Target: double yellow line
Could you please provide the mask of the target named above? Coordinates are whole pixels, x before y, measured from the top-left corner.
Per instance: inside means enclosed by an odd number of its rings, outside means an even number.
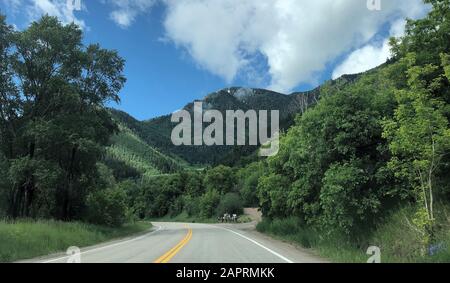
[[[168,263],[183,247],[187,245],[187,243],[191,240],[192,236],[192,229],[185,227],[188,228],[188,232],[184,238],[174,247],[166,253],[152,263]]]

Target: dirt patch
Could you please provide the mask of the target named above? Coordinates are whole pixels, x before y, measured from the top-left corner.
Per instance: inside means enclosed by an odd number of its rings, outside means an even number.
[[[260,222],[262,221],[262,212],[258,209],[260,208],[244,208],[244,214],[245,214],[251,217],[253,221]]]

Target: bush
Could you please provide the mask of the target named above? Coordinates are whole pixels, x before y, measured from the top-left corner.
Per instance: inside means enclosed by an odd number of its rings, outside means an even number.
[[[210,189],[212,190],[209,190],[201,197],[200,202],[200,212],[202,217],[209,218],[213,217],[216,211],[216,209],[220,201],[220,195],[218,191],[214,189]]]
[[[173,201],[171,207],[170,205],[170,210],[169,214],[173,216],[175,216],[181,214],[183,211],[184,205],[184,201],[183,197],[180,196]]]
[[[332,165],[330,169],[326,172],[323,181],[323,187],[320,196],[320,204],[323,212],[321,217],[322,223],[322,227],[326,230],[349,234],[357,228],[367,228],[364,226],[370,226],[370,221],[372,217],[378,210],[380,206],[380,201],[377,196],[376,191],[371,189],[368,183],[369,180],[367,172],[359,167],[356,161],[352,163],[338,164]]]
[[[259,178],[264,175],[264,162],[256,162],[258,163],[253,163],[244,168],[240,169],[237,175],[239,180],[238,184],[241,196],[243,200],[246,207],[256,207],[260,204],[257,195],[257,189]]]
[[[127,211],[126,202],[126,195],[124,191],[118,188],[111,189],[106,189],[97,191],[90,194],[87,199],[87,211],[86,215],[85,220],[93,224],[104,225],[114,227],[121,226],[126,220]]]
[[[232,168],[221,165],[212,169],[208,170],[205,176],[204,182],[208,190],[218,190],[221,194],[225,194],[229,192],[233,192],[235,190],[236,182],[236,178]]]
[[[198,199],[189,195],[184,197],[184,209],[188,216],[196,216],[200,214],[200,205]]]
[[[241,198],[238,194],[234,193],[229,193],[222,197],[222,198],[217,209],[217,215],[223,215],[226,214],[224,213],[241,215],[243,212],[243,202]]]
[[[284,217],[288,216],[290,212],[287,207],[288,194],[287,189],[289,186],[289,180],[285,177],[281,175],[277,174],[270,174],[267,176],[260,177],[257,189],[258,193],[258,197],[260,201],[260,206],[263,213],[266,216],[272,217],[277,216]]]

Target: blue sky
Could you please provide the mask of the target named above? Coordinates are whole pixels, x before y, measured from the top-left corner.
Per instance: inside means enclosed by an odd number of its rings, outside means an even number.
[[[128,81],[121,93],[122,103],[116,107],[142,120],[170,113],[181,108],[190,101],[201,98],[211,92],[231,86],[268,88],[286,93],[311,89],[326,80],[348,73],[355,73],[369,69],[383,63],[389,55],[387,40],[389,36],[402,36],[405,17],[421,17],[427,9],[419,0],[381,0],[381,10],[372,10],[368,8],[365,0],[336,1],[332,0],[307,1],[289,0],[244,0],[81,0],[81,10],[74,9],[67,5],[67,0],[0,0],[0,9],[7,17],[9,22],[21,30],[44,13],[56,16],[64,23],[75,21],[84,29],[86,43],[99,43],[105,48],[118,50],[121,56],[126,59],[125,74]]]

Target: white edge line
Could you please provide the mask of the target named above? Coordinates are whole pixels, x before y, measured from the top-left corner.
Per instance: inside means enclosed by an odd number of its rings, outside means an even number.
[[[139,237],[125,241],[101,247],[88,250],[85,251],[80,253],[80,255],[85,254],[92,252],[101,250],[113,247],[132,242],[140,240],[159,231],[163,228],[162,226],[158,226],[158,229],[156,230]],[[42,262],[40,263],[50,263],[59,261],[71,257],[69,256],[66,256]]]
[[[220,228],[235,234],[249,241],[262,248],[276,256],[285,261],[288,263],[294,263],[294,262],[285,257],[269,248],[254,240],[237,232],[227,228],[213,225],[215,226],[214,227]]]

